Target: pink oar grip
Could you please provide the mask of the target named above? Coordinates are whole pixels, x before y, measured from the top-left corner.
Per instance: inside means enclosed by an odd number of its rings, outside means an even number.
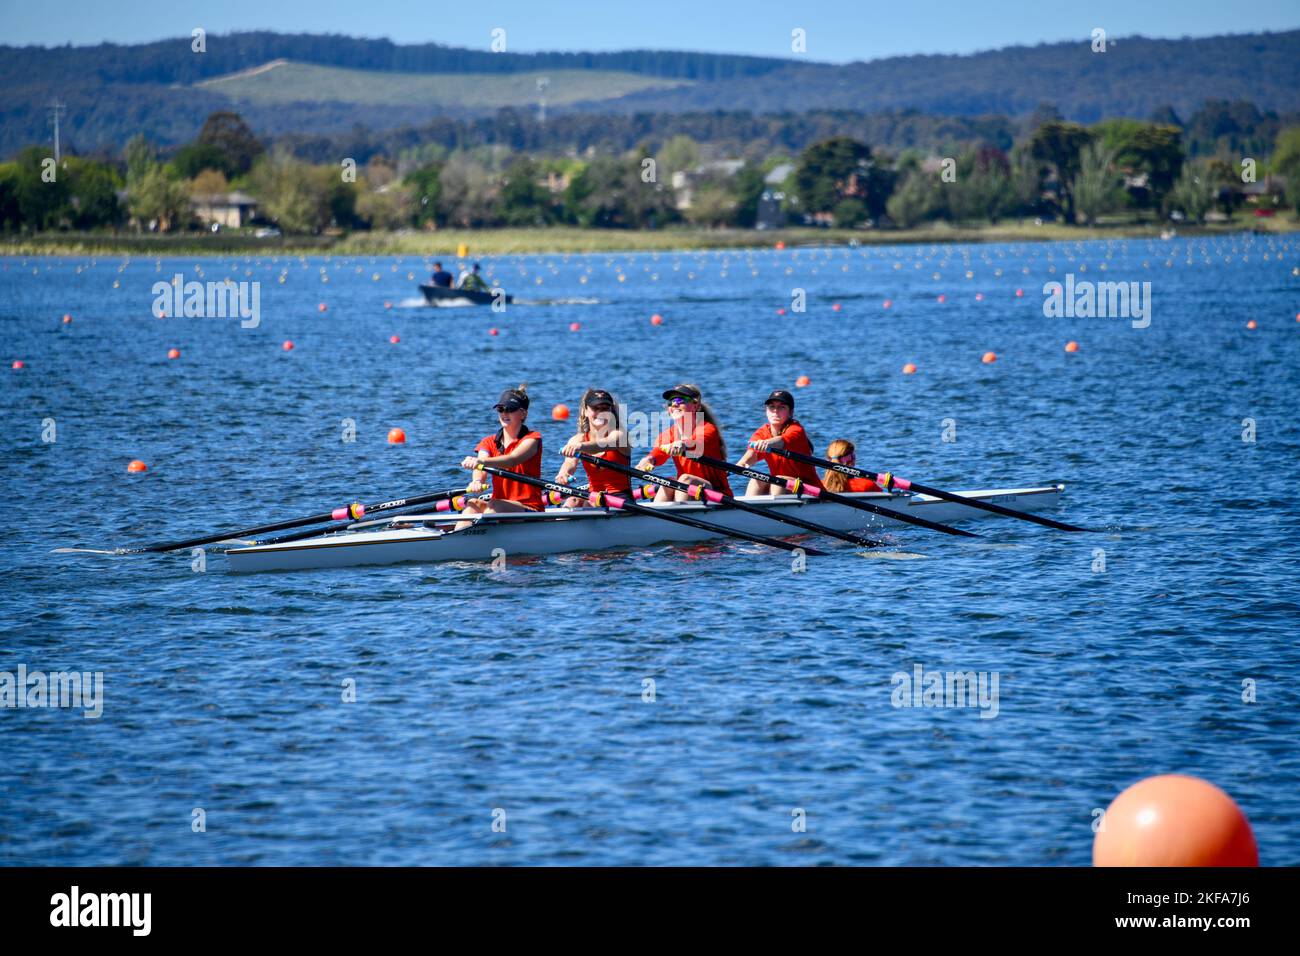
[[[800,493],[809,495],[811,497],[819,497],[823,489],[804,483],[800,489]]]
[[[617,509],[623,508],[627,502],[625,498],[604,492],[603,499],[603,504],[610,507]],[[590,497],[591,503],[599,505],[600,493],[593,493]]]
[[[895,477],[893,479],[893,485],[902,490],[909,490],[911,486],[911,482],[906,479]],[[885,483],[885,475],[877,475],[877,483],[884,485]]]
[[[703,489],[703,494],[706,499],[715,504],[722,502],[724,498],[723,494],[713,489]]]

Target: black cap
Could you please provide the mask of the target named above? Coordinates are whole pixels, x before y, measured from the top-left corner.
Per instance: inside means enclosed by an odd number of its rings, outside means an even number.
[[[499,411],[514,411],[529,408],[529,399],[527,394],[516,389],[506,389],[501,394],[494,408]]]
[[[675,397],[681,397],[689,399],[696,402],[701,401],[701,392],[695,387],[688,384],[682,384],[668,390],[663,393],[664,400],[670,400]]]
[[[793,411],[795,404],[792,394],[785,390],[777,389],[772,391],[764,401],[765,404],[775,401],[780,402],[785,404]]]
[[[593,389],[585,396],[587,405],[604,404],[608,404],[612,407],[615,404],[612,395],[607,391],[600,389]]]

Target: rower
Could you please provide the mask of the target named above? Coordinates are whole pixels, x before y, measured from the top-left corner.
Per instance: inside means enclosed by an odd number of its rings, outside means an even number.
[[[767,422],[751,435],[749,447],[736,464],[740,467],[747,467],[759,459],[764,460],[771,474],[781,478],[798,479],[815,489],[823,486],[814,466],[769,453],[770,448],[779,448],[805,455],[813,455],[812,445],[802,425],[793,418],[794,399],[789,391],[776,389],[764,400]],[[745,495],[774,495],[787,493],[782,484],[768,483],[750,478]]]
[[[868,478],[856,477],[849,477],[839,472],[828,469],[823,474],[822,486],[833,493],[878,492],[883,491],[876,482]],[[849,467],[856,467],[855,445],[846,439],[837,439],[828,446],[827,459],[835,463]]]
[[[626,466],[631,463],[631,451],[620,421],[616,403],[610,392],[603,389],[588,388],[580,399],[578,432],[563,446],[562,453],[566,457],[555,478],[556,483],[569,484],[579,460],[574,456],[580,452]],[[631,498],[630,478],[626,475],[611,468],[603,468],[584,460],[582,464],[588,477],[590,492],[609,492]],[[564,507],[571,508],[591,506],[588,497],[575,497],[565,498]]]
[[[489,291],[489,287],[480,274],[480,265],[476,262],[470,272],[462,273],[460,284],[460,289],[468,291],[475,291],[484,292]]]
[[[677,468],[677,479],[690,484],[697,484],[732,495],[726,472],[703,464],[696,460],[700,454],[722,459],[727,457],[725,443],[713,411],[703,400],[699,386],[683,384],[662,393],[673,424],[658,436],[655,445],[638,465],[638,469],[648,471],[672,458]],[[659,487],[655,501],[690,501],[688,492]]]
[[[431,276],[431,285],[438,287],[451,288],[453,284],[454,278],[451,273],[445,270],[441,262],[434,262],[434,271]]]
[[[482,464],[540,479],[542,454],[542,437],[537,431],[528,431],[526,424],[529,402],[526,386],[521,384],[518,388],[503,390],[496,406],[500,429],[479,442],[475,456],[468,456],[461,461],[461,467],[472,470]],[[470,498],[461,514],[468,516],[485,514],[544,510],[544,502],[538,486],[493,476],[491,499]],[[476,476],[467,489],[467,494],[478,494],[486,487]],[[470,526],[473,521],[461,520],[453,529],[459,531]]]

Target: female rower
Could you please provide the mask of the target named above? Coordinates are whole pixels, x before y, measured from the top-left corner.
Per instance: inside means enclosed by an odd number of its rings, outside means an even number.
[[[857,492],[878,492],[882,490],[876,482],[868,478],[850,477],[828,468],[823,474],[822,485],[826,490],[834,493]],[[853,443],[845,439],[837,439],[830,444],[827,451],[827,457],[830,461],[849,467],[855,467],[856,457]]]
[[[726,447],[716,417],[711,409],[703,400],[699,386],[682,384],[663,393],[673,424],[656,438],[656,444],[637,466],[641,470],[650,470],[673,457],[677,470],[677,478],[683,482],[712,488],[728,495],[732,494],[725,471],[702,464],[697,459],[701,454],[720,459],[727,458]],[[685,491],[675,491],[661,487],[656,495],[656,501],[687,501],[691,498]]]
[[[578,433],[567,441],[561,453],[566,457],[555,477],[557,483],[569,483],[577,468],[578,459],[573,456],[580,452],[626,466],[631,464],[631,451],[620,421],[616,402],[609,391],[589,387],[580,400]],[[613,469],[595,465],[583,460],[582,465],[586,472],[591,492],[608,492],[631,497],[630,476]],[[575,496],[565,499],[564,506],[569,508],[591,506],[588,498]]]
[[[770,449],[777,448],[805,455],[813,455],[812,445],[802,425],[793,418],[794,398],[788,391],[779,389],[771,392],[765,401],[767,423],[755,431],[745,453],[736,464],[744,468],[759,459],[766,462],[769,471],[772,475],[789,479],[798,479],[810,486],[820,488],[822,483],[814,466],[771,453]],[[749,479],[746,495],[782,494],[788,492],[782,485]]]
[[[468,456],[461,461],[461,467],[471,469],[484,465],[536,478],[541,478],[542,438],[538,432],[528,430],[526,424],[529,402],[525,384],[515,389],[505,389],[495,406],[501,429],[479,441],[475,456]],[[474,498],[468,500],[462,514],[475,517],[480,514],[543,510],[544,504],[540,489],[533,485],[493,476],[492,481],[493,494],[489,500]],[[467,494],[478,494],[486,486],[476,478],[467,489]],[[471,525],[471,520],[457,522],[454,530],[461,530]]]

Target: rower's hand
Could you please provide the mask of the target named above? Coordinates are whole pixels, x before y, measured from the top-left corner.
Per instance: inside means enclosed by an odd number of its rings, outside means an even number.
[[[479,494],[487,489],[485,483],[475,480],[466,487],[466,494],[471,495]]]
[[[575,457],[576,453],[581,450],[583,442],[580,436],[574,436],[567,442],[561,450],[561,454],[567,458]]]
[[[686,447],[684,442],[679,440],[674,442],[669,445],[664,447],[666,454],[670,457],[681,457],[685,455]]]
[[[466,456],[460,464],[460,467],[467,469],[478,469],[481,459],[476,456]]]
[[[564,484],[570,483],[571,479],[571,475],[565,471],[561,471],[556,474],[554,481],[555,483]]]
[[[773,445],[773,439],[763,439],[765,440],[750,441],[749,447],[760,452],[766,452]]]
[[[652,459],[647,457],[640,462],[635,466],[637,470],[644,471],[652,471],[656,466]]]

